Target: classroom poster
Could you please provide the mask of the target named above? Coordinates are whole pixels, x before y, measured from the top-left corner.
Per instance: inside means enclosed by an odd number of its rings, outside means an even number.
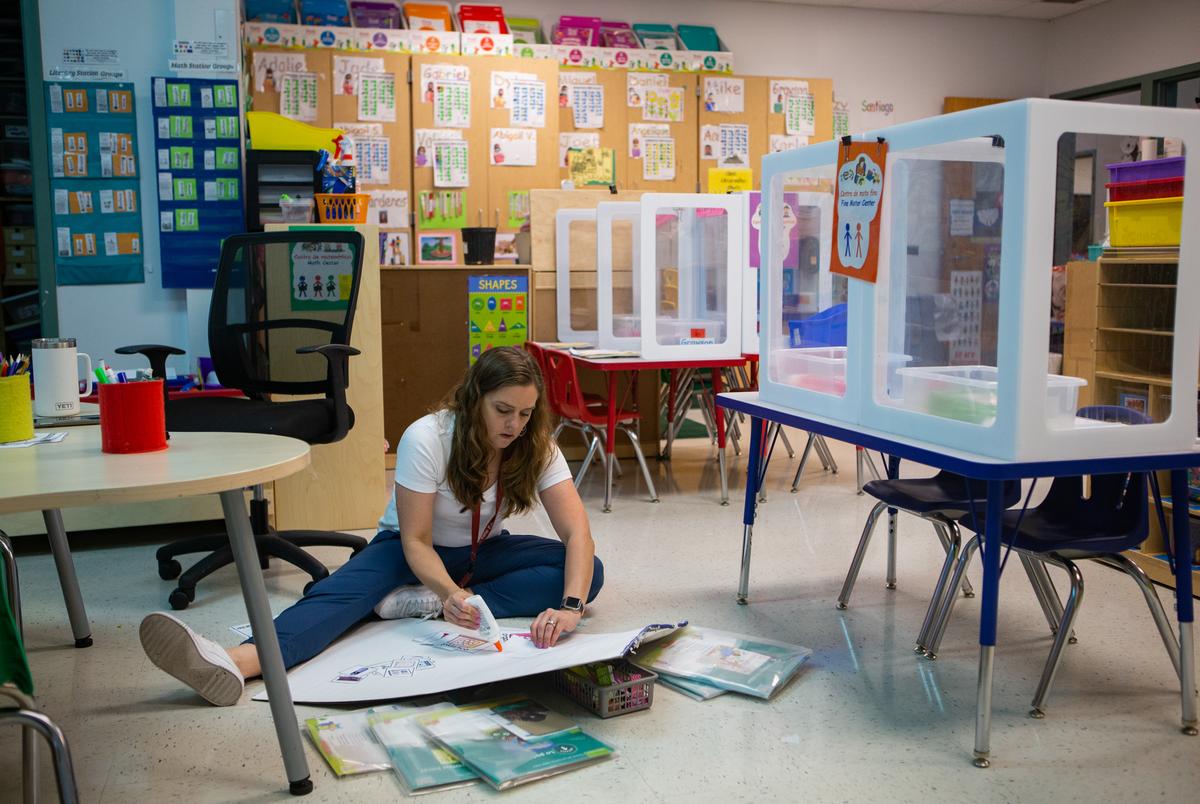
[[[832,117],[833,133],[834,140],[842,137],[850,135],[849,114],[847,108],[839,108],[839,104],[835,101]]]
[[[279,108],[282,116],[303,122],[313,122],[317,120],[318,98],[318,82],[316,73],[300,72],[288,72],[279,76],[280,96]],[[180,136],[173,129],[172,136]]]
[[[675,140],[670,137],[654,137],[646,140],[644,144],[645,148],[643,159],[643,179],[650,181],[673,181],[676,175],[675,160]]]
[[[573,115],[573,123],[576,129],[599,129],[604,127],[604,87],[599,85],[575,85],[570,88],[571,104]]]
[[[564,72],[560,71],[558,81],[559,86],[558,99],[559,107],[566,108],[571,106],[571,97],[570,88],[579,85],[595,85],[597,81],[595,73],[588,71],[576,71]]]
[[[572,148],[592,148],[600,146],[600,134],[595,132],[559,132],[559,168],[566,168],[568,150]]]
[[[492,166],[537,166],[537,129],[521,128],[493,128],[490,132],[489,160]]]
[[[974,199],[949,199],[949,232],[951,236],[961,236],[972,237],[974,230],[975,204]]]
[[[358,117],[360,121],[371,121],[396,122],[396,100],[395,77],[393,73],[359,73],[358,78]]]
[[[662,73],[644,73],[629,71],[627,75],[627,106],[631,108],[643,108],[646,90],[651,88],[664,89],[669,88],[669,77]]]
[[[795,135],[811,136],[815,134],[815,104],[812,94],[804,94],[786,97],[785,110],[786,134]]]
[[[666,122],[673,123],[682,122],[684,118],[684,90],[680,87],[667,87],[663,88],[651,87],[646,89],[643,101],[642,112],[644,121]]]
[[[471,87],[469,81],[441,81],[433,84],[434,124],[439,127],[469,128],[471,117],[470,103]]]
[[[978,365],[981,360],[981,331],[983,288],[983,270],[958,270],[950,272],[950,295],[954,304],[957,329],[949,343],[949,365]]]
[[[379,229],[380,249],[380,265],[385,266],[402,266],[412,264],[410,238],[410,233],[406,230],[402,231]]]
[[[705,111],[712,112],[740,114],[744,112],[744,80],[739,78],[713,77],[705,77],[703,91],[704,105]]]
[[[469,156],[468,143],[464,140],[441,140],[433,143],[434,186],[439,188],[446,187],[465,187],[469,185]]]
[[[628,154],[630,158],[642,158],[645,151],[645,142],[651,138],[668,138],[672,135],[669,125],[663,124],[641,124],[633,123],[628,125],[628,143],[629,149]]]
[[[138,157],[133,84],[123,83],[53,83],[46,84],[46,112],[51,167],[50,188],[53,205],[54,246],[56,278],[59,285],[144,282],[139,178],[142,166]]]
[[[809,143],[809,137],[800,135],[787,135],[771,134],[769,138],[769,153],[777,153],[792,150],[807,146]]]
[[[489,108],[512,108],[513,90],[514,84],[518,82],[538,82],[537,74],[503,71],[498,70],[492,72],[490,77]]]
[[[470,68],[465,65],[442,63],[438,64],[421,64],[419,72],[417,97],[420,103],[434,104],[436,97],[436,85],[441,82],[465,82],[469,84],[470,74]]]
[[[721,194],[753,190],[753,171],[748,168],[709,168],[707,177],[708,193]]]
[[[381,184],[385,185],[390,184],[390,139],[386,137],[361,137],[354,140],[354,160],[357,166],[357,178],[359,183],[365,185]]]
[[[293,244],[291,255],[292,288],[291,311],[327,311],[347,309],[353,285],[353,274],[355,258],[354,249],[347,243],[331,243],[305,242]]]
[[[611,186],[616,184],[615,152],[610,148],[595,147],[583,149],[572,149],[568,154],[569,177],[576,188],[587,186]]]
[[[332,68],[334,95],[355,96],[359,95],[359,75],[363,73],[381,74],[386,72],[383,59],[375,57],[363,57],[334,55]]]
[[[158,175],[159,238],[163,288],[212,288],[222,241],[228,235],[245,231],[240,159],[241,137],[237,80],[227,79],[185,79],[170,77],[151,78]]]
[[[463,141],[462,131],[458,129],[414,129],[413,138],[414,168],[433,167],[434,146],[437,141]]]
[[[506,192],[507,208],[507,219],[506,226],[510,228],[519,229],[529,222],[531,211],[531,202],[529,190],[510,190]]]
[[[721,126],[717,125],[702,125],[700,129],[699,152],[701,160],[715,160],[720,156],[721,138]]]
[[[455,229],[467,226],[467,218],[464,192],[460,190],[438,190],[436,191],[422,191],[418,192],[417,219],[417,229]]]
[[[256,92],[280,92],[280,76],[286,73],[304,73],[308,71],[305,54],[301,52],[272,52],[254,51],[252,62],[254,78],[254,84]]]
[[[376,189],[370,195],[367,222],[374,224],[382,228],[407,228],[409,223],[409,196],[406,190],[384,190]]]
[[[494,249],[494,262],[498,263],[503,262],[517,263],[519,256],[516,245],[516,232],[498,232],[496,234]]]
[[[833,257],[830,268],[832,272],[874,283],[878,267],[879,235],[879,215],[884,184],[884,168],[888,146],[885,142],[842,142],[838,147],[836,194],[833,221]]]
[[[786,110],[786,102],[789,97],[797,97],[810,94],[808,81],[799,80],[775,79],[769,82],[769,96],[770,112],[774,114],[784,114]]]
[[[511,100],[509,108],[510,112],[510,125],[527,127],[540,128],[545,127],[546,99],[546,92],[545,83],[539,80],[526,81],[522,80],[513,83]]]
[[[521,346],[527,338],[528,276],[470,276],[469,280],[468,297],[468,335],[469,363],[473,364],[484,351],[501,346]]]
[[[749,126],[744,124],[721,124],[719,128],[720,144],[720,149],[718,157],[718,167],[725,168],[744,168],[750,165],[749,142]]]

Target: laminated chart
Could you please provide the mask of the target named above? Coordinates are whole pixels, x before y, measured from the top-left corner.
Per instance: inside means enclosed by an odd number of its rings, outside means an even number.
[[[190,79],[153,77],[152,86],[162,282],[165,288],[212,288],[223,238],[245,230],[242,190],[241,143],[237,81],[226,79]]]
[[[47,126],[49,135],[56,275],[59,285],[125,283],[144,282],[139,186],[140,166],[138,159],[133,85],[126,83],[51,83],[46,85]]]

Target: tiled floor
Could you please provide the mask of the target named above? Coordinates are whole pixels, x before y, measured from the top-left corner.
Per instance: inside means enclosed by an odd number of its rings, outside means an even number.
[[[869,554],[848,612],[833,606],[870,502],[854,494],[852,450],[833,444],[843,472],[833,476],[810,462],[799,494],[787,493],[796,464],[778,448],[756,531],[749,607],[734,604],[740,548],[744,458],[730,460],[732,505],[720,507],[714,451],[703,439],[679,443],[671,465],[652,462],[662,501],[651,505],[633,461],[626,464],[612,514],[601,514],[601,473],[593,471],[582,489],[608,582],[585,625],[590,631],[618,630],[667,617],[809,645],[815,654],[794,682],[769,703],[730,695],[702,704],[660,688],[650,711],[602,722],[547,692],[545,699],[578,716],[592,732],[619,748],[615,761],[506,793],[504,797],[533,801],[1071,801],[1194,800],[1200,780],[1200,740],[1179,735],[1179,692],[1170,664],[1136,587],[1124,577],[1095,565],[1084,566],[1087,596],[1045,719],[1034,722],[1025,715],[1049,645],[1048,630],[1016,561],[1004,577],[994,700],[993,767],[987,771],[971,767],[977,663],[977,599],[961,601],[937,663],[918,658],[911,649],[941,557],[931,528],[913,518],[901,521],[898,590],[885,591],[883,530]],[[287,788],[266,705],[249,701],[214,709],[150,665],[138,648],[137,624],[145,613],[163,607],[171,585],[156,578],[152,545],[81,551],[75,556],[95,634],[94,648],[74,650],[51,558],[31,555],[20,560],[28,645],[41,703],[69,736],[84,802],[285,800]],[[183,619],[226,646],[238,640],[228,627],[246,618],[231,568],[206,583]],[[309,745],[315,801],[373,802],[398,799],[402,793],[389,773],[337,781]],[[0,801],[16,801],[18,731],[0,728]],[[277,611],[299,596],[305,576],[274,566],[267,575],[272,602]],[[439,800],[482,800],[497,795],[482,788],[440,795]],[[549,534],[546,516],[537,514],[523,529]],[[542,683],[526,680],[512,687],[542,693]],[[331,549],[326,560],[337,564],[344,555]],[[300,706],[301,718],[323,711]]]

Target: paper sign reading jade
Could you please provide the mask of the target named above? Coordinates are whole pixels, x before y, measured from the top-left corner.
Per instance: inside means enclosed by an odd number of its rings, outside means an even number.
[[[874,283],[878,268],[879,236],[879,216],[884,185],[883,167],[886,162],[887,144],[883,142],[840,143],[839,148],[833,239],[834,247],[830,271]]]

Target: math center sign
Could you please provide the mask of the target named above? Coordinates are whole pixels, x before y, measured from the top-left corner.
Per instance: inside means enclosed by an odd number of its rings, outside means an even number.
[[[295,311],[316,310],[330,311],[347,309],[352,290],[355,255],[351,246],[344,243],[297,243],[291,250],[291,309]]]
[[[470,276],[468,290],[469,361],[472,365],[484,351],[501,346],[520,346],[527,340],[528,328],[528,278],[524,276]]]

